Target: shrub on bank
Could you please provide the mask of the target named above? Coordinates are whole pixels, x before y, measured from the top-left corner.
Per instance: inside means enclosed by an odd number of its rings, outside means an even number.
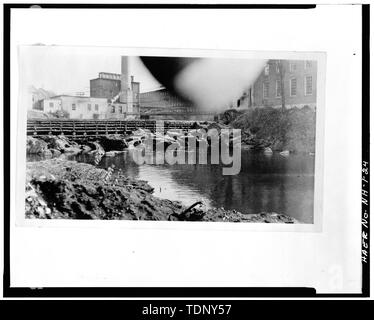
[[[284,110],[268,107],[263,108],[258,108],[250,110],[236,118],[231,124],[232,127],[240,129],[244,131],[250,131],[257,139],[265,141],[264,145],[268,145],[274,150],[288,150],[298,152],[314,152],[315,148],[315,134],[316,112],[309,107],[305,107],[300,109],[294,108]]]

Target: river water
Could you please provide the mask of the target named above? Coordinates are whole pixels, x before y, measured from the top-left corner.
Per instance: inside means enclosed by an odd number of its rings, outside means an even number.
[[[139,165],[134,162],[130,151],[119,154],[114,157],[103,157],[98,166],[104,168],[114,165],[115,170],[121,169],[125,175],[147,181],[154,189],[154,196],[172,200],[179,200],[187,206],[201,199],[207,206],[222,207],[226,209],[235,209],[245,214],[251,214],[263,212],[274,212],[287,214],[304,223],[313,223],[314,167],[314,156],[306,154],[291,154],[285,157],[276,152],[271,155],[249,150],[242,150],[241,165],[241,170],[239,174],[232,176],[222,176],[222,165],[203,164],[147,165]],[[81,155],[68,158],[93,164],[92,156]]]

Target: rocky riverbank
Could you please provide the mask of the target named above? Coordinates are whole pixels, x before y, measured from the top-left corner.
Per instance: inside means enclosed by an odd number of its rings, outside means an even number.
[[[226,210],[222,208],[206,208],[200,203],[187,207],[178,202],[158,198],[152,195],[153,189],[147,182],[128,178],[119,172],[113,174],[111,170],[100,169],[92,165],[73,161],[68,161],[61,158],[27,163],[26,192],[25,206],[27,218],[53,219],[63,219],[144,220],[195,221],[257,222],[268,223],[298,223],[295,219],[285,215],[274,213],[263,213],[252,215],[245,215],[234,210]]]
[[[47,158],[60,156],[62,154],[67,154],[72,155],[89,153],[90,154],[95,154],[101,156],[105,155],[107,152],[122,151],[128,146],[124,135],[117,134],[119,135],[110,135],[97,138],[93,138],[79,139],[75,140],[70,138],[70,139],[62,135],[56,136],[45,136],[36,138],[29,136],[27,137],[26,148],[26,153],[43,156]]]
[[[75,140],[62,136],[27,137],[27,154],[36,154],[47,160],[27,163],[26,200],[26,218],[55,219],[104,219],[191,221],[261,222],[266,223],[298,223],[297,220],[286,215],[275,213],[263,213],[246,215],[234,210],[227,210],[223,208],[207,208],[201,203],[197,202],[192,207],[187,207],[178,202],[158,198],[153,195],[153,189],[147,182],[134,179],[124,176],[121,171],[114,171],[113,168],[101,169],[89,164],[66,160],[62,155],[90,154],[94,155],[96,165],[103,156],[113,156],[125,150],[130,146],[136,146],[143,143],[144,131],[139,130],[131,135],[111,135],[98,138],[91,138]],[[170,132],[165,135],[154,134],[154,144],[161,143],[167,145],[174,143],[189,143],[184,133]],[[220,124],[214,123],[205,128],[197,128],[194,130],[205,129],[215,129],[219,131],[227,126]]]

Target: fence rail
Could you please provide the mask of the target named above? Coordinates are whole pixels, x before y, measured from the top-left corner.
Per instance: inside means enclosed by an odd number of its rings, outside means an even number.
[[[72,136],[77,138],[91,136],[101,136],[111,134],[116,134],[125,133],[128,131],[133,131],[139,128],[150,130],[152,132],[156,132],[156,120],[71,120],[42,119],[38,120],[27,120],[27,136],[59,135]],[[195,121],[174,121],[168,120],[163,122],[165,132],[170,129],[192,129]]]

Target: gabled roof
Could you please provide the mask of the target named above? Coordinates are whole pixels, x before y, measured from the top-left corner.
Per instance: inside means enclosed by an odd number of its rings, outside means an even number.
[[[55,96],[55,93],[51,91],[46,90],[42,88],[37,89],[37,88],[33,86],[29,86],[28,91],[29,89],[29,92],[35,95],[37,95],[38,99],[39,100],[40,100],[52,97],[53,96]]]

